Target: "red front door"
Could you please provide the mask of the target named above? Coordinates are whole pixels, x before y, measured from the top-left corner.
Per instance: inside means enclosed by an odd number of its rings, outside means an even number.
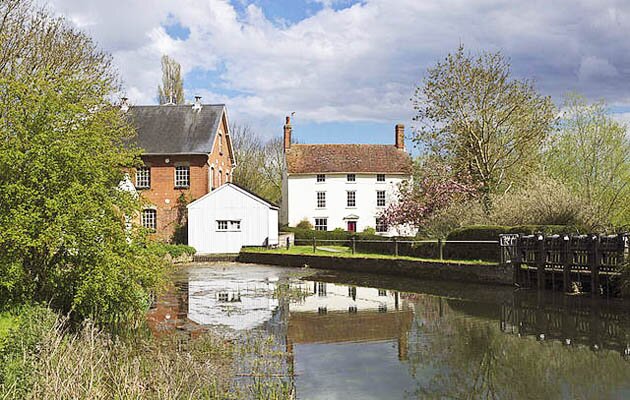
[[[347,224],[347,231],[350,232],[356,232],[356,221],[348,221]]]

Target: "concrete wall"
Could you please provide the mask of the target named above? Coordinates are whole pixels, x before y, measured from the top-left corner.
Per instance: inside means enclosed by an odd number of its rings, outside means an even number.
[[[348,271],[352,272],[373,273],[431,280],[446,280],[490,284],[513,285],[513,268],[509,266],[505,267],[497,265],[480,265],[434,262],[426,262],[405,260],[337,257],[264,253],[242,252],[239,256],[239,262],[276,265],[290,267],[302,267],[307,264],[310,268]]]
[[[405,178],[401,175],[386,175],[386,182],[377,182],[376,174],[356,174],[356,182],[347,182],[347,173],[342,174],[326,174],[326,181],[321,183],[316,182],[316,175],[289,175],[283,183],[283,188],[287,188],[283,194],[283,213],[286,213],[285,221],[291,226],[296,226],[301,220],[306,219],[315,226],[315,218],[328,218],[328,230],[333,230],[337,228],[347,230],[347,220],[343,219],[351,214],[359,217],[357,221],[357,231],[361,232],[368,227],[375,228],[376,218],[385,207],[377,207],[376,191],[386,191],[386,205],[397,199],[398,186]],[[326,208],[317,208],[317,195],[319,191],[326,192]],[[356,207],[347,207],[347,191],[356,191]],[[393,230],[390,234],[396,234]]]

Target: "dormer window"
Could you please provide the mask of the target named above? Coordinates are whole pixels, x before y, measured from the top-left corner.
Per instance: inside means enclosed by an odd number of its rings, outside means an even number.
[[[318,183],[322,183],[326,181],[326,175],[324,174],[318,174],[316,178],[316,182]]]

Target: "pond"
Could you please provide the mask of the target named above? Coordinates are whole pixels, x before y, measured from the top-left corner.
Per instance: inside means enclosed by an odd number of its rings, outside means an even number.
[[[630,399],[630,312],[622,301],[596,301],[583,297],[450,282],[432,282],[390,277],[231,263],[193,265],[177,273],[175,289],[163,297],[149,315],[149,324],[158,335],[176,330],[198,335],[209,327],[220,327],[239,333],[262,331],[269,333],[286,353],[286,369],[298,399],[422,399],[426,398],[567,399]]]

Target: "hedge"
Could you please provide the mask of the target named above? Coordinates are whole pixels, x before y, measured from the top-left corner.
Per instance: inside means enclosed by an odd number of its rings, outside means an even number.
[[[516,233],[531,234],[540,232],[545,234],[578,233],[577,228],[568,226],[550,225],[527,225],[511,227],[507,226],[480,225],[466,227],[454,230],[447,237],[443,247],[443,255],[444,259],[465,260],[481,260],[495,262],[499,261],[499,246],[495,243],[454,243],[451,241],[497,241],[500,234]],[[392,241],[393,237],[387,237],[362,233],[353,233],[345,231],[322,231],[294,228],[285,228],[284,231],[293,232],[296,240],[311,241],[314,237],[318,240],[338,240],[342,242],[329,244],[350,246],[353,235],[358,240],[355,244],[357,251],[365,253],[386,254],[395,254],[395,245]],[[437,243],[398,243],[398,255],[425,258],[439,258],[439,248]],[[397,240],[414,240],[415,238],[398,237]],[[370,240],[364,243],[360,240]]]

